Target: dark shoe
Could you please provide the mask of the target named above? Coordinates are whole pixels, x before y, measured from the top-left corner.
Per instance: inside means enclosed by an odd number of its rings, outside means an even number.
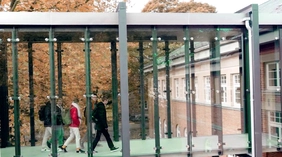
[[[64,149],[63,146],[59,146],[59,148],[63,150],[65,152],[67,152],[66,147]]]
[[[118,151],[119,147],[113,147],[110,149],[111,151],[112,152]]]
[[[85,153],[85,151],[80,149],[75,152],[77,153]]]
[[[51,149],[51,144],[48,140],[46,143],[49,149]]]

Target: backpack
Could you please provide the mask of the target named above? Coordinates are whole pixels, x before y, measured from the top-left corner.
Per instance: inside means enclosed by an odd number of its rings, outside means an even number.
[[[40,121],[44,121],[45,119],[45,111],[46,105],[42,105],[44,106],[41,106],[38,112],[39,118]]]
[[[64,109],[66,110],[62,110],[62,118],[64,125],[70,125],[72,121],[71,117],[70,116],[70,109]]]

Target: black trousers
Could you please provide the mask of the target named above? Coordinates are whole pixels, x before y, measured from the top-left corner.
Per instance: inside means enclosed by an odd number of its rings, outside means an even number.
[[[108,132],[108,130],[104,129],[102,130],[97,130],[95,139],[94,140],[92,144],[92,151],[94,151],[97,145],[100,140],[102,133],[106,139],[108,146],[110,149],[114,147],[113,143]]]

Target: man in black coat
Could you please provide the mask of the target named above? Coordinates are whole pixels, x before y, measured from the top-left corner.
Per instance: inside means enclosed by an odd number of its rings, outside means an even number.
[[[61,98],[59,98],[56,107],[57,120],[56,121],[56,126],[52,126],[55,127],[58,143],[58,150],[59,152],[62,151],[62,147],[64,143],[64,138],[63,140],[64,136],[63,124],[62,115],[62,111],[63,107],[62,109],[63,99]],[[47,145],[50,149],[51,148],[52,138],[47,141]],[[50,107],[50,111],[47,111],[51,113],[51,105]]]
[[[97,103],[93,111],[92,118],[92,120],[96,123],[95,127],[96,131],[97,129],[96,136],[93,142],[92,149],[93,153],[97,152],[95,149],[100,139],[102,133],[106,139],[108,146],[109,147],[111,151],[117,151],[118,149],[118,147],[115,147],[112,141],[108,132],[108,127],[107,120],[106,109],[105,107],[108,102],[108,96],[104,96],[102,99],[102,102]]]
[[[51,119],[51,105],[50,101],[48,101],[45,103],[44,112],[43,110],[44,117],[44,121],[43,121],[45,129],[43,138],[42,142],[42,146],[41,151],[50,151],[50,146],[48,142],[47,141],[50,136],[51,138],[52,133],[51,124],[52,126]],[[48,146],[49,148],[46,147]]]

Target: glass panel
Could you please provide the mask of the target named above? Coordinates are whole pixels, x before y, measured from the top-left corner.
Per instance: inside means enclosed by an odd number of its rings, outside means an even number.
[[[280,53],[281,55],[281,45],[279,45],[279,30],[274,27],[264,27],[259,29],[264,33],[260,37],[261,42],[260,44],[261,72],[261,86],[262,92],[261,90],[262,98],[262,131],[263,135],[262,142],[264,152],[268,152],[276,149],[281,147],[281,133],[282,127],[281,122],[282,124],[281,117],[281,92],[280,88],[281,74],[280,68],[281,60],[278,58],[281,58]]]
[[[166,80],[165,76],[158,74],[158,77],[156,81],[158,84],[157,95],[154,93],[154,84],[152,66],[153,60],[152,47],[152,43],[151,39],[152,35],[152,31],[151,27],[139,27],[129,26],[128,29],[128,54],[129,58],[128,62],[129,68],[134,69],[129,71],[129,95],[130,111],[129,115],[130,121],[130,151],[131,155],[135,155],[139,156],[146,155],[151,155],[155,153],[155,131],[154,127],[156,118],[159,124],[158,126],[160,130],[158,135],[164,139],[165,133],[165,119],[158,117],[154,117],[154,98],[158,95],[158,102],[163,108],[166,104],[166,90],[165,86]],[[144,99],[145,105],[144,110],[142,113],[141,95],[141,91],[144,91]],[[164,66],[165,62],[162,58],[158,58],[156,64],[160,66]],[[145,72],[143,80],[140,79],[141,73],[142,71]],[[144,82],[144,86],[141,85],[141,81],[145,81]],[[142,70],[140,68],[141,64],[144,66]],[[161,52],[158,48],[158,54]],[[141,62],[140,58],[143,58],[143,61]],[[142,120],[142,116],[144,116],[144,121]]]
[[[20,41],[17,45],[18,52],[19,86],[19,93],[23,101],[20,101],[21,111],[21,137],[22,145],[26,146],[30,146],[29,140],[31,140],[31,136],[35,135],[35,139],[39,141],[35,144],[43,146],[39,147],[37,153],[41,153],[39,149],[44,148],[48,149],[46,143],[43,139],[45,131],[47,135],[51,129],[51,111],[48,115],[42,112],[45,123],[39,119],[39,110],[48,100],[46,97],[50,95],[50,79],[49,52],[48,41],[45,41],[45,38],[49,38],[48,28],[19,28],[18,31],[18,37]],[[30,156],[29,152],[23,152],[22,155],[25,156]],[[33,121],[28,113],[34,114]],[[50,136],[46,136],[45,140],[51,138]],[[32,121],[37,125],[32,126]]]
[[[192,117],[191,121],[193,141],[192,153],[196,154],[200,152],[205,151],[207,155],[217,155],[220,147],[219,143],[226,143],[229,153],[232,154],[240,149],[247,148],[246,144],[248,140],[246,134],[242,134],[244,129],[242,124],[243,120],[241,102],[240,55],[240,42],[238,37],[241,33],[241,29],[228,29],[224,28],[214,29],[205,28],[201,29],[197,28],[189,29],[191,39],[189,43],[191,50],[195,50],[191,54],[189,68],[190,83],[192,106],[191,104],[192,115],[187,115],[187,103],[185,97],[186,91],[184,55],[184,51],[183,32],[183,28],[171,27],[158,27],[157,32],[159,40],[158,45],[158,63],[164,63],[164,64],[158,64],[158,91],[159,109],[158,126],[160,129],[160,138],[161,154],[174,153],[180,152],[187,149],[187,117]],[[169,129],[167,103],[162,95],[161,89],[168,89],[165,83],[166,75],[165,66],[165,53],[166,39],[169,39],[170,57],[169,61],[170,69],[170,83],[171,99],[170,103],[171,107],[171,128],[173,133],[171,139],[166,133]],[[153,91],[153,79],[151,61],[145,69],[148,82],[149,93]],[[150,118],[155,118],[154,111],[149,111],[149,137],[154,138],[155,120]],[[148,108],[154,108],[154,94],[148,104]],[[232,137],[237,138],[237,142],[232,144]],[[148,140],[154,150],[155,145]],[[246,145],[237,145],[242,142]],[[147,153],[155,152],[152,150]],[[172,142],[175,142],[172,147]],[[223,149],[225,150],[224,144]]]
[[[224,154],[238,154],[246,153],[247,144],[249,140],[244,127],[243,109],[242,91],[246,90],[242,86],[242,64],[241,51],[243,47],[240,40],[241,29],[211,28],[189,28],[190,40],[189,44],[190,48],[189,72],[190,91],[186,91],[184,52],[183,31],[182,27],[158,27],[158,57],[157,61],[158,67],[158,94],[154,93],[152,69],[152,29],[147,27],[138,28],[130,26],[128,32],[129,66],[135,66],[137,70],[140,65],[139,60],[139,51],[144,49],[145,67],[145,114],[144,116],[140,106],[140,80],[135,78],[140,75],[139,70],[129,71],[130,127],[130,146],[131,154],[137,156],[154,156],[156,152],[156,126],[159,127],[161,154],[180,154],[187,151],[188,145],[188,138],[192,138],[192,153],[196,155],[217,156],[222,146]],[[45,129],[37,114],[40,107],[48,100],[45,96],[50,95],[49,52],[49,46],[45,38],[49,37],[49,28],[27,28],[19,28],[17,35],[20,41],[17,46],[19,54],[19,90],[22,101],[20,102],[21,110],[21,146],[27,146],[31,137],[31,125],[29,119],[30,109],[34,108],[35,118],[35,136],[38,141],[36,145],[39,151],[41,147],[41,143]],[[262,90],[262,122],[263,133],[262,140],[264,151],[274,151],[280,146],[282,128],[280,95],[281,66],[280,59],[281,47],[278,40],[266,40],[270,38],[262,36],[261,54]],[[55,66],[57,72],[58,59],[57,53],[61,50],[65,50],[62,54],[62,84],[63,108],[69,108],[75,96],[79,99],[80,111],[83,114],[86,103],[84,96],[85,92],[85,63],[84,52],[85,46],[83,41],[84,33],[84,28],[73,28],[55,27],[53,37],[57,39],[54,45],[55,55]],[[102,98],[103,92],[112,90],[111,60],[110,55],[114,48],[113,44],[118,40],[117,28],[109,27],[90,28],[90,37],[94,38],[90,46],[91,50],[91,72],[92,92],[98,92],[98,97]],[[11,38],[11,29],[1,29],[0,37],[7,53],[9,95],[13,95],[12,81],[11,43],[7,42],[7,38]],[[110,136],[117,147],[122,147],[122,141],[113,140],[116,134],[114,127],[114,116],[122,114],[122,109],[113,114],[113,105],[107,105],[106,110]],[[30,77],[28,51],[33,53],[33,83],[34,93],[29,93]],[[103,146],[95,149],[105,156],[112,156],[103,137],[99,143]],[[80,129],[81,139],[86,136],[86,117],[82,114],[82,125]],[[187,103],[185,97],[190,92],[192,114],[187,116]],[[35,156],[42,152],[26,149],[22,152],[22,156],[30,156],[30,151]],[[265,33],[270,33],[273,39],[277,39],[278,33],[275,29],[267,29]],[[154,101],[155,96],[158,100],[159,117],[155,116]],[[77,147],[75,143],[70,143],[66,149],[75,151]],[[169,62],[169,86],[166,79],[167,74],[166,66]],[[10,141],[14,144],[13,129],[10,129]],[[65,125],[64,130],[65,137],[69,136],[69,128]],[[9,115],[13,115],[13,105],[10,101]],[[166,50],[170,53],[168,63],[165,59]],[[188,131],[187,121],[192,127],[192,133]],[[55,80],[59,83],[59,77],[56,71]],[[60,87],[56,83],[56,96]],[[104,76],[98,76],[98,71],[103,72]],[[32,106],[32,96],[34,96],[34,106]],[[145,139],[141,138],[142,133],[145,133]],[[32,52],[28,43],[32,43]],[[172,137],[168,137],[171,129]],[[169,119],[168,113],[171,113],[171,119]],[[146,121],[141,121],[143,115]],[[115,153],[121,156],[121,151]],[[122,130],[118,127],[119,135]],[[170,111],[167,110],[170,103]],[[159,123],[155,126],[155,120]]]
[[[240,72],[241,65],[240,64],[240,41],[238,37],[241,33],[240,29],[234,29],[219,28],[215,29],[199,29],[199,32],[203,32],[209,35],[209,39],[205,39],[198,48],[195,46],[195,62],[193,71],[195,72],[194,83],[195,89],[200,89],[194,92],[197,96],[195,96],[196,103],[194,113],[197,117],[195,123],[197,135],[192,139],[194,144],[198,137],[202,137],[208,139],[215,137],[216,141],[212,146],[212,152],[220,151],[221,146],[225,153],[230,154],[234,154],[234,152],[239,151],[239,143],[246,143],[240,146],[242,148],[246,148],[247,139],[245,134],[242,134],[243,129],[243,114],[241,104]],[[205,145],[200,146],[200,148],[205,150]],[[237,138],[238,142],[234,142],[233,138]],[[195,39],[195,45],[196,45],[198,39]]]
[[[49,45],[48,41],[50,28],[45,28],[21,27],[18,31],[19,42],[17,46],[18,50],[19,80],[19,92],[21,99],[20,104],[21,124],[20,128],[21,146],[25,146],[29,146],[32,134],[32,126],[34,126],[35,139],[39,141],[35,143],[37,148],[31,147],[26,149],[22,147],[22,156],[38,156],[43,151],[48,150],[47,142],[42,139],[45,135],[49,140],[51,137],[51,127],[45,127],[51,125],[50,120],[43,125],[44,122],[40,121],[38,113],[41,106],[43,106],[48,100],[46,97],[50,95],[50,76],[49,53]],[[85,111],[86,104],[85,93],[85,58],[84,49],[85,51],[84,34],[85,28],[56,27],[54,30],[54,52],[56,92],[57,97],[61,94],[63,101],[62,107],[65,109],[70,109],[74,99],[78,98],[78,102],[81,120],[81,125],[79,129],[80,133],[81,141],[85,141],[83,150],[87,150],[86,122]],[[95,43],[90,43],[91,55],[91,80],[92,84],[91,92],[98,92],[99,101],[102,101],[103,92],[112,90],[111,83],[112,78],[111,71],[111,46],[109,49],[109,42],[117,40],[117,28],[106,29],[102,28],[91,28],[90,36]],[[6,46],[8,61],[8,72],[9,96],[13,95],[12,84],[12,77],[11,46],[10,42],[7,42],[7,38],[11,38],[11,29],[3,29],[3,34],[1,31],[0,38],[4,40],[3,44]],[[68,138],[73,130],[67,126],[59,125],[57,120],[58,126],[51,126],[56,128],[58,132],[57,137],[62,129],[65,133],[57,140],[57,146],[68,145],[67,150],[71,152],[75,152],[76,148],[82,148],[79,143],[72,142],[70,143],[64,143],[63,138]],[[112,106],[110,103],[106,108],[107,119],[108,123],[110,136],[116,147],[121,147],[121,142],[115,142],[113,138],[114,133],[113,126]],[[104,156],[112,156],[108,147],[99,147],[102,145],[107,145],[103,136],[96,150],[100,152],[105,152]],[[58,71],[59,56],[58,52],[62,52],[61,57],[61,63],[62,73],[60,77]],[[34,124],[31,126],[29,115],[34,108]],[[10,129],[11,140],[13,145],[14,129]],[[132,136],[138,136],[137,133],[132,130]],[[13,108],[8,112],[13,116]],[[98,77],[97,72],[104,74]],[[28,71],[32,66],[34,71]],[[37,150],[39,151],[31,151],[31,148]],[[58,83],[61,78],[62,84]],[[34,91],[30,93],[31,87]],[[93,128],[93,135],[96,133]],[[29,53],[31,53],[31,57],[29,58]],[[33,82],[32,87],[29,85]],[[15,153],[11,152],[10,156]],[[31,81],[31,76],[34,80]],[[10,106],[13,106],[12,101]],[[61,87],[61,93],[59,91]],[[32,57],[33,61],[31,62]],[[94,109],[94,101],[93,106]]]

